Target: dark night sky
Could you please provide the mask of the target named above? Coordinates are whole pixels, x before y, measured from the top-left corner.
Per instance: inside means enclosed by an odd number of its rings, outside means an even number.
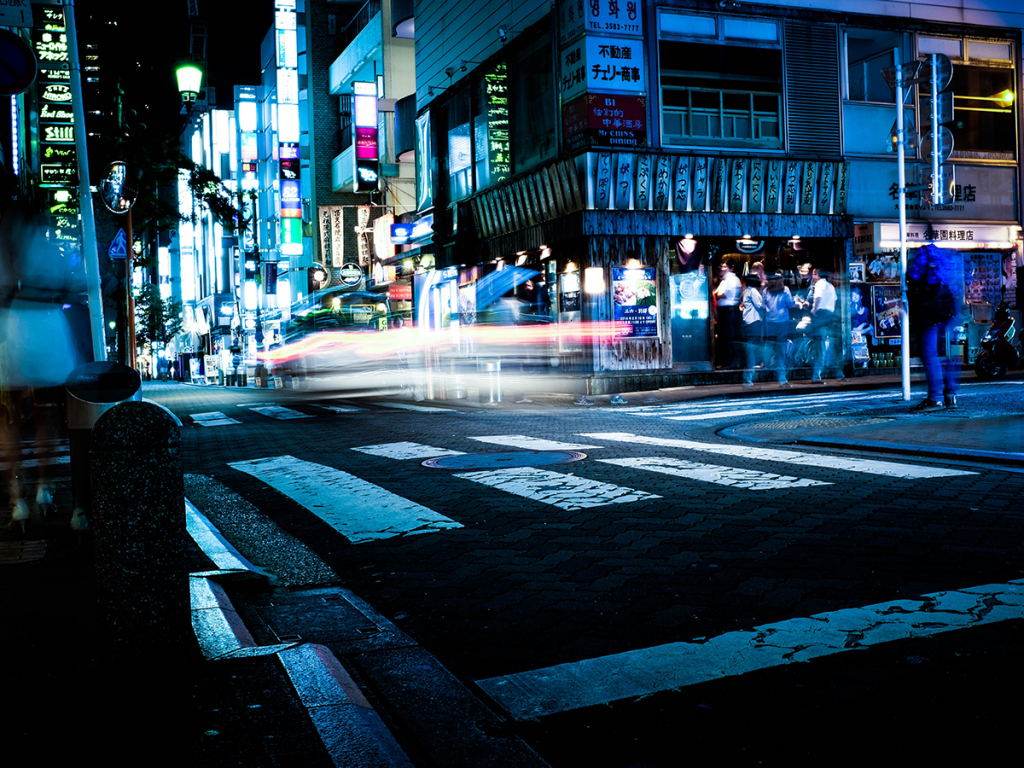
[[[147,3],[111,3],[107,0],[77,0],[75,7],[80,41],[84,42],[99,22],[117,20],[116,35],[101,42],[105,68],[114,67],[120,73],[127,105],[140,113],[140,119],[154,127],[168,127],[176,121],[180,105],[174,78],[174,66],[189,59],[191,21],[188,0],[151,0]],[[273,0],[250,0],[239,2],[228,0],[198,0],[199,17],[207,27],[207,82],[216,88],[219,105],[226,107],[231,104],[233,85],[258,85],[260,78],[260,46],[273,21]],[[113,28],[108,24],[100,24],[106,32]]]

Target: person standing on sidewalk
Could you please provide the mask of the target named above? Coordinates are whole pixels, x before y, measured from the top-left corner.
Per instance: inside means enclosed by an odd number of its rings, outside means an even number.
[[[958,308],[953,289],[953,263],[949,255],[932,244],[927,244],[919,249],[918,254],[908,267],[907,276],[908,297],[912,327],[919,329],[921,357],[924,365],[928,388],[928,396],[910,410],[914,412],[957,407],[956,397],[959,385],[959,361],[951,359],[948,353],[940,359],[938,352],[938,341],[940,334],[945,338],[948,327],[957,323]]]
[[[743,286],[740,280],[734,272],[731,261],[725,260],[720,264],[720,282],[715,292],[720,350],[725,360],[724,368],[737,368],[741,366],[742,323],[740,303]]]
[[[837,300],[836,291],[829,281],[830,274],[824,269],[812,269],[812,280],[813,296],[811,308],[811,334],[816,346],[812,372],[812,383],[822,383],[822,373],[830,367],[830,349],[833,332],[834,316]]]
[[[795,307],[795,301],[789,289],[784,282],[784,276],[780,271],[769,276],[767,290],[765,294],[765,314],[767,337],[773,351],[774,368],[779,386],[785,388],[791,387],[787,379],[787,366],[789,354],[790,310]]]
[[[746,284],[743,290],[741,301],[745,354],[746,359],[743,375],[744,386],[752,386],[755,368],[759,366],[763,358],[764,336],[764,300],[761,290],[761,276],[755,272],[751,272],[744,279]]]

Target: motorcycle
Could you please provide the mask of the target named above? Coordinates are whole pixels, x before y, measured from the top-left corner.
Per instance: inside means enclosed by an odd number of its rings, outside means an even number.
[[[997,307],[992,324],[980,342],[982,350],[977,357],[974,366],[976,374],[979,379],[988,381],[1002,378],[1010,368],[1015,368],[1018,364],[1018,353],[1011,343],[1014,333],[1014,319],[1009,312],[1008,304],[1004,301]]]

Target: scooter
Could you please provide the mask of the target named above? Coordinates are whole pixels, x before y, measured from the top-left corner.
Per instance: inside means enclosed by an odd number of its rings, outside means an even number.
[[[997,307],[992,324],[981,341],[982,351],[977,357],[974,366],[976,374],[979,379],[988,381],[1002,378],[1010,368],[1015,368],[1018,364],[1018,353],[1011,343],[1014,333],[1014,320],[1009,311],[1008,304],[1004,301]]]

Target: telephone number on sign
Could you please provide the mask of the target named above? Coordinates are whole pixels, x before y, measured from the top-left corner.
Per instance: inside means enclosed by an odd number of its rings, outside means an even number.
[[[640,33],[641,29],[639,24],[623,24],[611,22],[606,22],[603,24],[591,22],[591,26],[595,29],[603,29],[607,31],[628,32]]]

